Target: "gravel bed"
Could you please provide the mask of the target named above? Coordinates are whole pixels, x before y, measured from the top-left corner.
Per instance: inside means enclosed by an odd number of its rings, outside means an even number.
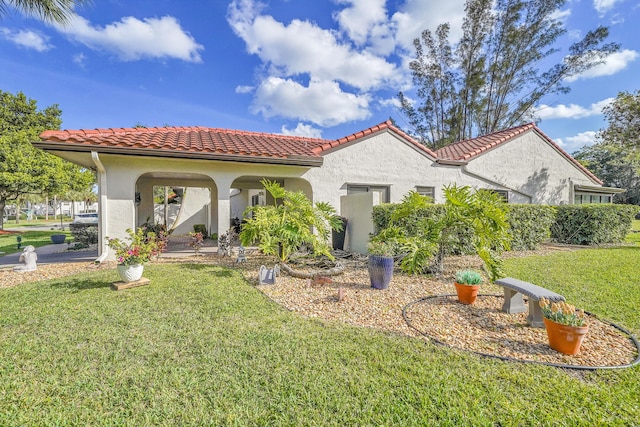
[[[305,317],[337,321],[360,327],[367,327],[429,340],[433,338],[445,344],[459,349],[528,361],[584,366],[619,366],[631,363],[637,357],[636,348],[628,337],[612,326],[593,317],[590,318],[589,332],[577,356],[565,356],[548,348],[545,328],[531,328],[526,326],[526,313],[506,314],[501,311],[502,297],[488,296],[502,293],[502,288],[494,285],[483,285],[480,296],[473,306],[459,304],[456,297],[423,298],[431,296],[455,294],[453,282],[454,272],[461,268],[480,268],[481,263],[477,257],[469,256],[448,258],[445,271],[441,278],[425,276],[409,276],[396,271],[388,290],[371,289],[365,262],[361,259],[348,263],[343,274],[333,277],[333,282],[328,284],[313,284],[311,280],[280,276],[274,285],[258,285],[258,270],[261,265],[274,266],[274,259],[253,253],[248,255],[248,263],[236,264],[234,258],[222,258],[215,256],[192,256],[184,258],[160,258],[159,263],[182,262],[214,264],[241,270],[246,279],[269,298],[286,308]],[[92,263],[39,265],[36,272],[17,273],[9,269],[0,269],[0,287],[8,287],[34,281],[47,280],[83,272],[115,268],[115,263],[104,263],[98,266]],[[576,250],[555,247],[542,250],[505,254],[510,257],[536,254],[541,255],[558,250]],[[408,304],[407,315],[412,327],[403,319],[402,312]]]

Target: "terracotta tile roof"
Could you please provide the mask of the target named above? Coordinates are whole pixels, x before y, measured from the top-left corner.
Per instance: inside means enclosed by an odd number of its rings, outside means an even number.
[[[379,124],[348,136],[332,141],[328,141],[321,146],[314,149],[314,152],[321,154],[326,151],[343,146],[354,141],[386,130],[391,130],[410,144],[420,151],[428,155],[434,159],[436,158],[436,154],[425,146],[417,141],[395,126],[388,120]]]
[[[537,133],[558,152],[593,180],[601,185],[604,183],[565,151],[549,137],[545,134],[533,123],[529,123],[508,129],[466,140],[455,142],[436,151],[438,159],[446,160],[463,161],[471,160],[475,157],[480,155],[495,147],[512,140],[516,137],[532,130]]]
[[[322,163],[322,156],[332,149],[341,148],[345,145],[371,135],[388,130],[392,131],[419,150],[435,159],[435,153],[416,141],[393,125],[389,120],[377,125],[337,140],[330,140],[214,128],[200,127],[128,128],[118,128],[86,130],[49,130],[39,135],[42,141],[34,143],[44,148],[62,150],[111,152],[112,153],[191,157],[228,158],[235,160],[296,163]]]
[[[144,153],[148,155],[179,155],[186,157],[229,156],[235,158],[239,157],[248,160],[261,158],[265,161],[283,159],[307,159],[311,161],[323,161],[315,150],[328,142],[322,139],[202,127],[164,127],[162,128],[123,128],[109,129],[46,131],[39,135],[43,142],[35,144],[53,148],[62,149],[66,148],[78,151],[98,151],[119,152],[126,154]]]

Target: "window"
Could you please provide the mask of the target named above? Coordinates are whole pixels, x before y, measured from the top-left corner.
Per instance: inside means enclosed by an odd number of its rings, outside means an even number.
[[[509,199],[509,194],[507,190],[502,190],[488,189],[484,189],[486,190],[494,193],[502,197],[504,202],[507,203],[508,203]]]
[[[416,186],[416,192],[421,195],[430,197],[433,201],[435,198],[435,187],[421,186]]]
[[[353,194],[371,192],[375,192],[379,193],[381,203],[390,203],[390,191],[389,186],[360,185],[347,185],[347,194]]]
[[[607,203],[605,204],[611,203],[611,195],[607,194],[593,194],[581,192],[576,192],[574,196],[574,204],[602,203]]]

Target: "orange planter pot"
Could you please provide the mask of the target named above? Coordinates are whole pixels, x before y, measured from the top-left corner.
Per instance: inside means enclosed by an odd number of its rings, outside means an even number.
[[[457,293],[458,299],[460,303],[469,305],[475,303],[480,287],[479,285],[468,285],[462,284],[455,282],[455,285]]]
[[[565,325],[558,323],[546,318],[543,318],[547,333],[550,347],[555,350],[564,354],[571,355],[575,355],[579,352],[582,342],[588,331],[588,326],[578,327]]]

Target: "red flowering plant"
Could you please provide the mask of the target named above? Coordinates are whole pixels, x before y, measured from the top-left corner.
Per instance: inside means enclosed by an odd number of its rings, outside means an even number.
[[[140,227],[135,233],[130,229],[126,230],[129,235],[129,243],[117,238],[107,238],[109,247],[115,251],[117,263],[121,265],[130,265],[143,264],[150,261],[152,255],[158,251],[156,236],[154,232],[146,232],[146,228]]]

